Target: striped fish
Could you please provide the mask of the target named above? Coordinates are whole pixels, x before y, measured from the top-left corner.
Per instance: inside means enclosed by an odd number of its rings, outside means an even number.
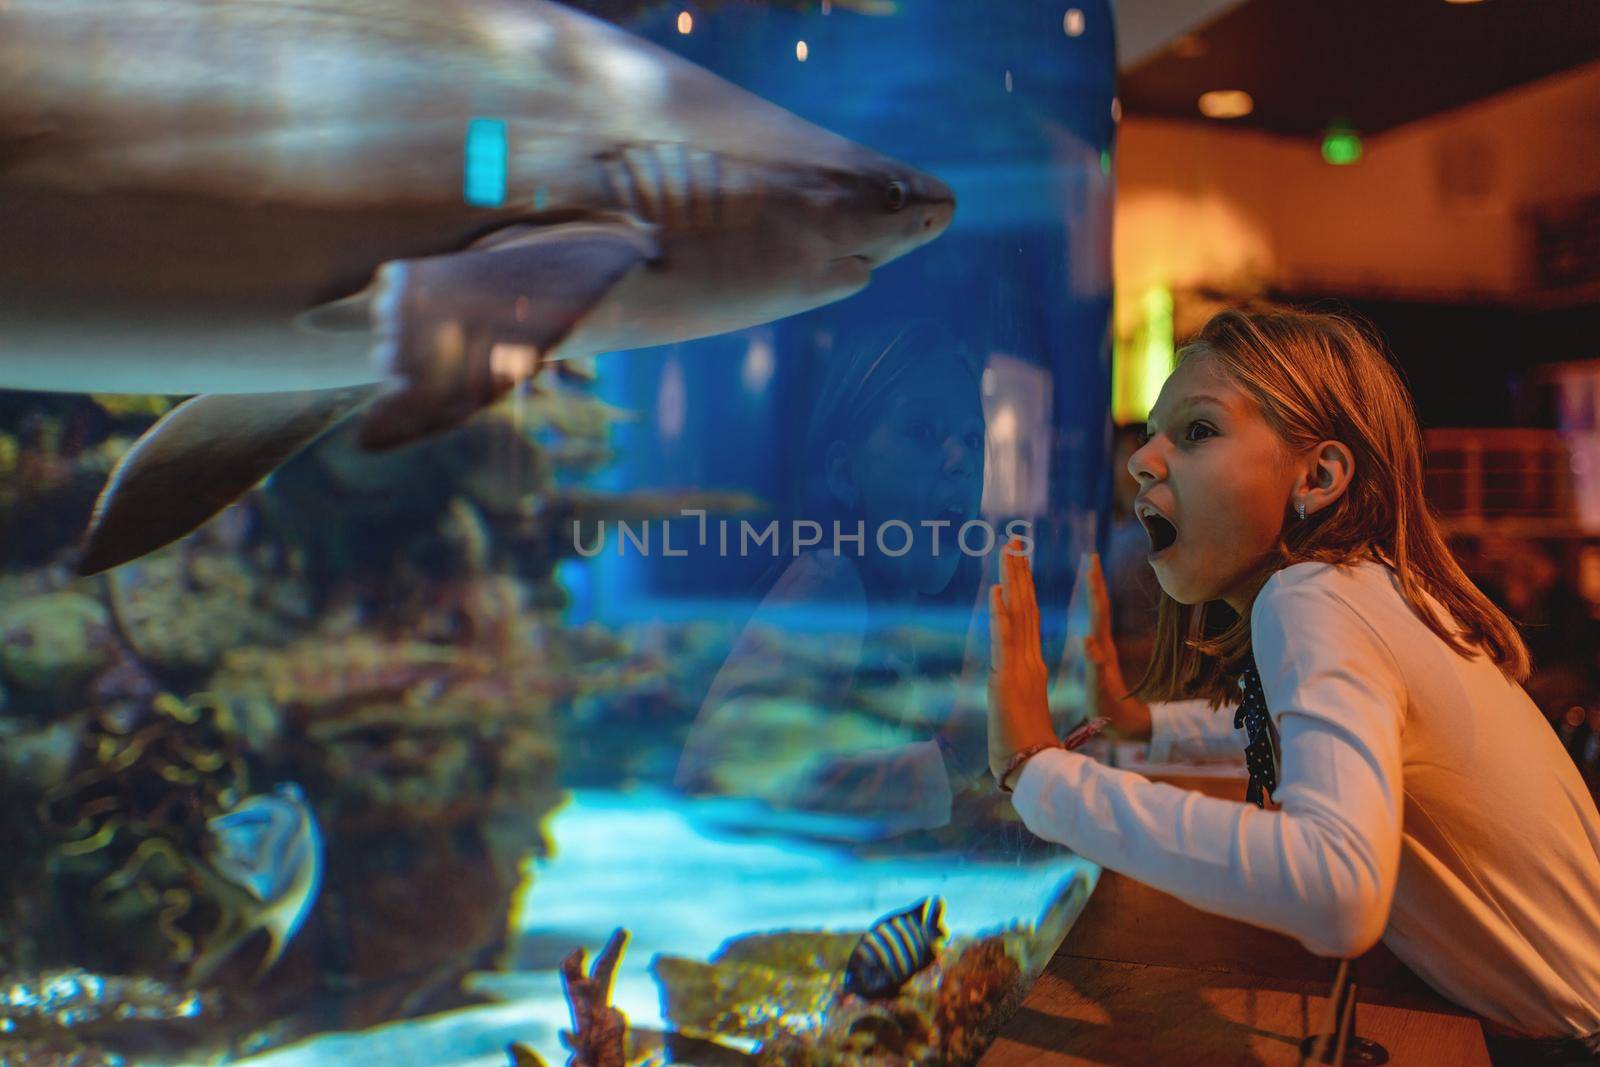
[[[942,920],[944,905],[942,898],[929,896],[904,910],[882,918],[864,935],[847,962],[843,991],[867,998],[891,997],[913,976],[934,961],[937,945],[944,935]]]

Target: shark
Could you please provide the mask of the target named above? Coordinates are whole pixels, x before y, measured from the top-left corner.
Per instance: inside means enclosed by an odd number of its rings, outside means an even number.
[[[857,294],[877,269],[938,237],[951,224],[956,198],[940,179],[814,124],[614,25],[547,0],[2,0],[0,25],[0,389],[188,396],[141,437],[116,466],[95,506],[78,560],[79,573],[92,574],[141,556],[194,530],[337,422],[356,416],[364,448],[391,449],[447,430],[503,397],[553,361],[707,337],[783,318]]]

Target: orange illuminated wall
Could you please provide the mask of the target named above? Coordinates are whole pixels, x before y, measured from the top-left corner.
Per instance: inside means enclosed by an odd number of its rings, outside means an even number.
[[[1318,143],[1234,129],[1220,123],[1127,119],[1120,130],[1114,246],[1119,336],[1136,329],[1141,297],[1152,286],[1246,292],[1268,288],[1303,293],[1513,301],[1535,298],[1527,213],[1534,208],[1567,203],[1600,194],[1600,62],[1364,140],[1365,155],[1357,165],[1333,168],[1322,161]]]

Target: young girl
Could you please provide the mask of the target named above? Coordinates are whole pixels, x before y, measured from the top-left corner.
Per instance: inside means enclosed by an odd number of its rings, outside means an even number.
[[[1124,735],[1150,739],[1156,758],[1245,748],[1253,798],[1275,800],[1277,810],[1205,797],[1104,766],[1058,746],[1047,708],[1035,602],[1027,559],[1011,555],[991,596],[995,643],[991,680],[990,765],[1031,831],[1206,910],[1286,933],[1320,956],[1356,957],[1380,939],[1436,990],[1488,1019],[1497,1062],[1594,1062],[1600,1055],[1600,816],[1576,769],[1521,686],[1530,665],[1514,626],[1469,581],[1454,561],[1424,500],[1420,432],[1405,387],[1373,338],[1340,317],[1275,310],[1218,314],[1185,349],[1150,415],[1147,440],[1127,465],[1141,486],[1134,510],[1151,536],[1150,562],[1164,592],[1151,668],[1133,695],[1125,697],[1105,627],[1105,596],[1096,561],[1086,568],[1100,605],[1085,651],[1103,670],[1095,703]]]

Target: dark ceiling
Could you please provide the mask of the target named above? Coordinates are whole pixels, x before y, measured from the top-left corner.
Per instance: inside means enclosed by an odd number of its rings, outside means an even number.
[[[1216,121],[1200,116],[1196,100],[1209,89],[1243,89],[1254,98],[1254,113],[1225,123],[1283,134],[1320,138],[1332,122],[1342,120],[1363,134],[1374,134],[1600,58],[1600,0],[1490,0],[1464,4],[1433,0],[1249,0],[1168,46],[1122,76],[1118,89],[1125,115]]]

